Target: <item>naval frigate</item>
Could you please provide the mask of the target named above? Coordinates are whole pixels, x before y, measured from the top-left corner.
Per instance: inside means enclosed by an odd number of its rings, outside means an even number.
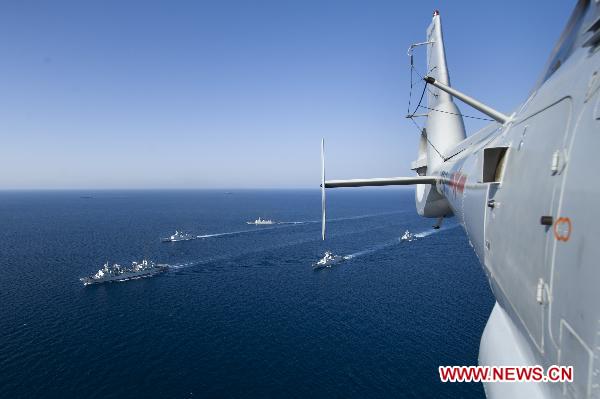
[[[118,264],[111,265],[110,267],[108,262],[103,265],[103,267],[94,274],[80,279],[81,282],[85,285],[97,284],[101,283],[117,281],[124,281],[134,279],[145,278],[150,277],[168,270],[168,266],[164,264],[156,264],[153,262],[145,259],[140,262],[132,262],[131,267],[124,267]]]

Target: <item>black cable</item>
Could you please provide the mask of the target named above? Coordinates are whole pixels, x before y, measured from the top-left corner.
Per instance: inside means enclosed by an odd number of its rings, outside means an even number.
[[[438,94],[430,89],[428,88],[427,87],[427,91],[432,95],[435,97],[438,97]],[[414,66],[411,67],[415,70],[420,79],[425,80],[425,77],[418,72]],[[433,66],[427,73],[427,76],[429,76],[429,74],[437,68],[437,66]]]
[[[491,119],[470,116],[439,110],[421,105],[426,91],[436,97],[439,95],[428,88],[428,84],[425,80],[424,76],[420,74],[414,66],[414,61],[412,53],[410,55],[410,84],[409,97],[407,111],[407,116],[419,131],[422,137],[423,135],[427,142],[435,151],[442,160],[445,161],[449,159],[442,155],[433,143],[429,139],[424,129],[420,127],[414,119],[414,117],[419,108],[423,108],[432,111],[440,112],[474,119],[492,121]],[[425,82],[419,101],[414,111],[411,114],[410,109],[412,99],[412,94],[414,82],[413,79],[413,72],[417,74],[421,80]],[[427,76],[438,67],[436,65],[427,72]]]
[[[494,122],[494,120],[493,119],[478,117],[466,115],[458,113],[454,113],[446,111],[436,109],[425,106],[419,105],[418,108],[422,108],[437,112],[443,113],[460,116],[466,118],[488,121]]]
[[[407,115],[410,114],[410,108],[412,95],[413,83],[414,85],[413,78],[413,68],[414,70],[413,63],[413,56],[411,52],[410,59],[410,67],[411,65],[410,72],[410,82],[411,80],[410,86],[408,104],[407,111]]]
[[[444,162],[448,159],[447,158],[441,154],[438,150],[429,139],[425,131],[425,135],[424,133],[426,139],[429,144],[436,152]]]
[[[424,97],[425,92],[428,84],[425,81],[425,84],[423,88],[423,90],[418,103],[415,109],[411,114],[409,111],[409,115],[407,115],[407,118],[413,118],[417,111],[421,106],[422,101]],[[410,109],[408,110],[410,111]]]
[[[445,161],[447,160],[447,158],[443,156],[437,148],[431,142],[427,136],[426,132],[424,133],[422,128],[415,122],[413,118],[409,118],[413,123],[419,131],[422,136],[424,136],[429,145],[433,148],[440,157],[441,158]]]
[[[413,123],[419,131],[421,135],[422,133],[423,135],[423,128],[420,127],[417,123],[418,122],[415,122],[413,118],[409,118]]]

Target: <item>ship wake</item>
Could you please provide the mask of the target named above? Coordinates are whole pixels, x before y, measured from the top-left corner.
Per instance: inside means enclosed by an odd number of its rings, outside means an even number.
[[[429,229],[413,234],[413,241],[404,240],[399,236],[389,241],[343,256],[346,261],[375,253],[393,246],[416,241],[446,230],[450,230],[460,226],[458,225],[447,225],[439,229]],[[221,261],[226,261],[236,255],[224,255],[222,256],[217,256],[200,260],[169,265],[170,270],[176,270],[208,264]],[[272,250],[288,246],[300,244],[314,240],[310,240],[304,240],[289,242],[284,245],[261,249],[257,251],[252,251],[242,254],[236,256],[246,255],[250,253]],[[214,237],[226,235],[241,234],[247,231],[257,231],[269,229],[275,229],[278,227],[269,227],[257,230],[248,230],[226,233],[220,233],[212,235],[205,235],[208,237]]]
[[[310,224],[314,224],[321,223],[321,220],[305,220],[301,221],[288,221],[276,222],[275,226],[267,227],[259,227],[252,229],[248,229],[235,231],[200,235],[196,236],[195,239],[203,239],[239,235],[271,230],[287,227]],[[393,212],[370,214],[361,215],[329,219],[328,222],[336,222],[350,220],[355,220],[364,219],[395,214],[403,213],[406,211],[397,211]]]
[[[399,237],[381,244],[376,245],[360,251],[344,256],[344,259],[348,260],[375,253],[377,252],[393,246],[403,244],[408,244],[419,239],[427,237],[445,230],[450,230],[459,227],[458,223],[451,225],[447,225],[438,229],[430,229],[420,232],[414,234],[413,236],[414,238],[410,240],[403,240]]]

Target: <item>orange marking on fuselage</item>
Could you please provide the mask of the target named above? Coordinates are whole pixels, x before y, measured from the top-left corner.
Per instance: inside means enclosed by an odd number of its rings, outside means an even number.
[[[572,223],[569,217],[559,217],[554,224],[553,230],[555,238],[559,241],[563,241],[565,242],[569,240],[572,230]]]

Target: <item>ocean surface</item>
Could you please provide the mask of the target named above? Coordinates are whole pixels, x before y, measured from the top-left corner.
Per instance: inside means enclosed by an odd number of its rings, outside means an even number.
[[[476,365],[480,337],[494,302],[487,281],[462,229],[450,218],[440,230],[430,229],[434,221],[417,217],[411,190],[372,189],[340,190],[329,191],[327,242],[320,240],[320,194],[318,190],[146,191],[35,191],[0,192],[0,398],[285,398],[484,397],[480,383],[442,384],[438,376],[438,365]],[[170,266],[168,272],[151,278],[84,287],[78,278],[94,273],[107,261],[126,264],[144,257]],[[351,258],[330,268],[313,272],[312,265],[328,249]],[[163,243],[159,240],[178,229],[204,237],[189,242]],[[284,223],[268,226],[246,225],[259,216]],[[399,239],[406,229],[419,235],[415,241],[401,243]]]

